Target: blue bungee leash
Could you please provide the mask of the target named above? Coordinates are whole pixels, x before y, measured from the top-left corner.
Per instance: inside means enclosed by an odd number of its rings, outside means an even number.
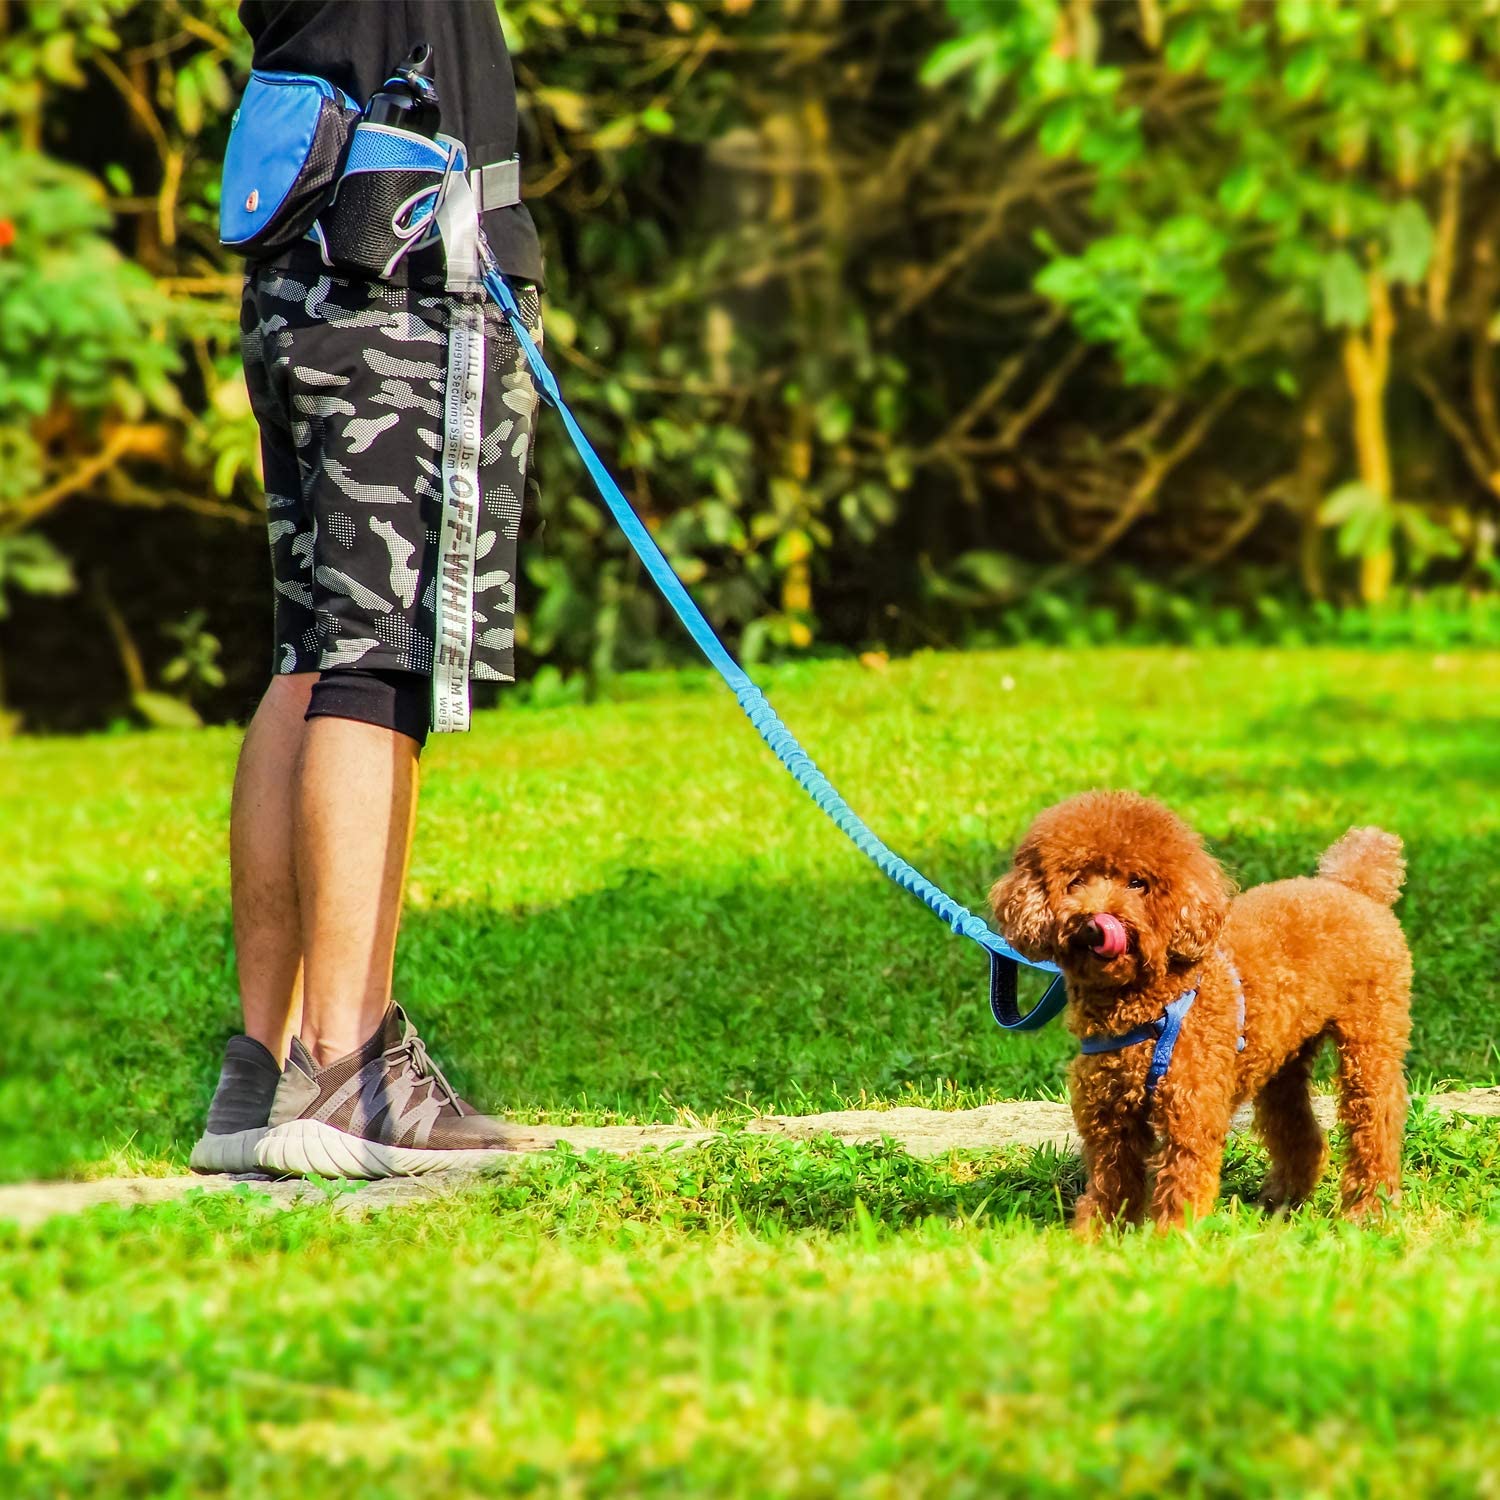
[[[585,436],[528,331],[514,296],[490,255],[478,220],[482,211],[520,201],[520,167],[515,159],[472,168],[461,141],[438,133],[441,110],[431,78],[431,49],[422,42],[362,110],[332,83],[315,75],[255,71],[233,119],[221,189],[220,243],[248,254],[270,253],[311,235],[331,268],[389,279],[411,249],[442,239],[449,291],[486,288],[513,328],[544,399],[556,409],[606,506],[663,596],[772,751],[823,812],[884,874],[990,955],[990,1004],[996,1023],[1010,1030],[1036,1030],[1057,1015],[1066,1000],[1060,977],[1025,1015],[1016,1002],[1018,963],[1056,972],[1054,965],[1029,961],[887,847],[852,810],[806,754],[717,636]],[[468,715],[466,637],[456,644],[446,683],[435,674],[434,729],[465,727]],[[448,504],[447,483],[440,557],[454,556],[461,577],[472,575],[472,530]],[[459,443],[452,458],[471,497],[476,486],[478,454]],[[457,380],[450,362],[450,396],[477,413],[478,380]],[[464,303],[461,317],[479,316],[479,304]],[[448,612],[439,605],[439,635]]]
[[[557,381],[527,329],[516,300],[503,276],[487,263],[483,284],[510,323],[530,366],[543,399],[557,411],[603,502],[657,587],[704,656],[723,679],[753,726],[784,767],[842,833],[891,880],[920,900],[955,932],[984,948],[990,959],[990,1007],[996,1023],[1008,1030],[1036,1030],[1060,1013],[1067,999],[1060,974],[1034,1007],[1022,1014],[1017,999],[1018,964],[1057,973],[1056,965],[1031,961],[1009,946],[979,917],[959,904],[892,851],[846,803],[775,713],[765,696],[728,652],[607,469],[564,400]]]

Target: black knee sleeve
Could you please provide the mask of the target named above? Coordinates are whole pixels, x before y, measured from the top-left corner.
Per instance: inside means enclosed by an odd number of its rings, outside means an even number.
[[[420,747],[425,744],[430,724],[431,681],[426,675],[412,672],[362,668],[355,666],[323,670],[312,688],[305,717],[330,716],[362,722],[399,733],[415,740]]]

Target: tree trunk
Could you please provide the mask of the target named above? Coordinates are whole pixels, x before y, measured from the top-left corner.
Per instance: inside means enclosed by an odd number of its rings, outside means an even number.
[[[1369,277],[1371,312],[1367,335],[1352,331],[1346,337],[1343,350],[1344,366],[1353,404],[1353,434],[1361,482],[1389,508],[1394,497],[1384,403],[1389,371],[1389,351],[1394,319],[1386,283],[1378,270],[1371,270]],[[1393,545],[1389,529],[1384,544],[1361,558],[1360,593],[1365,604],[1378,603],[1387,596],[1394,574]]]

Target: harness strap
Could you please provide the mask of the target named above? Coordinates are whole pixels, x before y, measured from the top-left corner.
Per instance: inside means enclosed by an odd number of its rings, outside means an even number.
[[[1165,1027],[1165,1014],[1155,1020],[1141,1024],[1122,1034],[1097,1033],[1085,1035],[1080,1041],[1080,1050],[1087,1055],[1095,1055],[1123,1050],[1147,1040],[1160,1037]]]
[[[1156,1042],[1146,1079],[1146,1092],[1149,1099],[1168,1070],[1184,1019],[1197,997],[1198,991],[1196,987],[1186,991],[1166,1006],[1162,1016],[1153,1021],[1141,1024],[1120,1035],[1094,1034],[1083,1037],[1080,1043],[1081,1051],[1089,1056],[1119,1051],[1153,1038]]]
[[[1056,964],[1032,962],[1005,943],[982,919],[959,904],[890,849],[853,811],[778,717],[764,695],[725,648],[599,456],[563,398],[556,379],[527,330],[514,294],[491,260],[486,261],[484,285],[509,322],[533,374],[541,397],[556,410],[600,497],[651,578],[701,652],[720,675],[759,734],[794,779],[832,821],[888,878],[915,896],[954,930],[985,949],[991,961],[991,1010],[998,1024],[1010,1030],[1036,1030],[1059,1014],[1067,999],[1061,980],[1052,984],[1037,1005],[1022,1015],[1015,1002],[1017,964],[1057,973]]]
[[[1184,1018],[1197,997],[1198,990],[1195,986],[1167,1005],[1163,1015],[1156,1020],[1142,1024],[1121,1035],[1093,1034],[1080,1039],[1082,1053],[1093,1055],[1122,1050],[1152,1038],[1157,1039],[1146,1081],[1148,1099],[1168,1069]],[[1236,992],[1238,1017],[1236,1051],[1244,1051],[1246,1044],[1245,1026],[1246,1008],[1244,988],[1238,971],[1227,951],[1221,948],[1215,951],[1226,969]]]
[[[1168,1004],[1161,1023],[1162,1029],[1157,1041],[1147,1075],[1146,1087],[1149,1098],[1167,1071],[1179,1036],[1184,1018],[1197,998],[1198,990],[1194,988],[1187,991],[1176,1000]]]

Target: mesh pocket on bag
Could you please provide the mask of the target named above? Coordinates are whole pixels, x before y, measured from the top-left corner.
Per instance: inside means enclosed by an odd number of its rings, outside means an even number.
[[[449,160],[448,149],[425,137],[399,128],[362,122],[356,129],[335,199],[318,220],[326,259],[339,271],[376,278],[391,278],[408,252],[428,237]]]

